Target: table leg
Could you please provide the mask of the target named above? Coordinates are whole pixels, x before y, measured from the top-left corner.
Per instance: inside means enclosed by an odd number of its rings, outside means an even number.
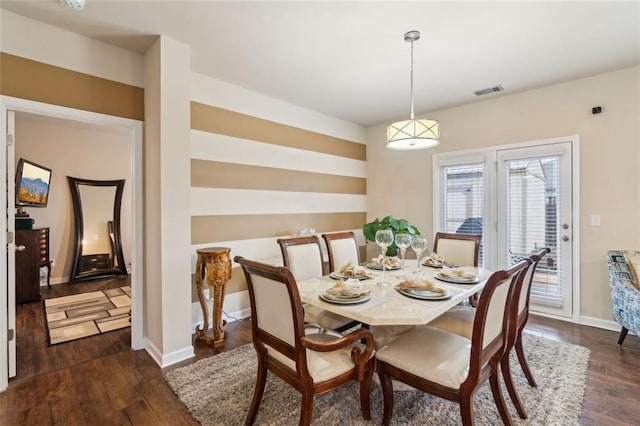
[[[208,315],[208,311],[205,297],[204,296],[203,281],[205,272],[203,260],[199,257],[196,262],[195,273],[196,289],[203,313],[203,327],[196,326],[195,332],[196,334],[196,341],[202,341],[206,343],[210,343],[210,339],[207,335],[207,331],[209,326]]]

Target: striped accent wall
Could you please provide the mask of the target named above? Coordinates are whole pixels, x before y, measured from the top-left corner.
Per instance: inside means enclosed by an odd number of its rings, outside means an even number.
[[[230,246],[232,257],[237,255],[272,263],[281,263],[281,254],[275,239],[295,234],[301,227],[314,228],[318,234],[352,229],[358,236],[360,245],[366,245],[360,229],[366,221],[366,145],[196,102],[191,102],[191,236],[194,266],[196,249],[211,246]],[[234,264],[232,279],[226,287],[226,294],[247,290],[241,269]]]

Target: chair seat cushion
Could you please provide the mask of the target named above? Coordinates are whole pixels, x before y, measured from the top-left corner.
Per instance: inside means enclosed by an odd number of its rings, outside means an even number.
[[[429,323],[428,326],[434,327],[466,338],[471,339],[476,309],[468,306],[456,306],[439,317]]]
[[[315,384],[334,378],[344,373],[354,369],[355,365],[351,358],[351,348],[355,345],[363,348],[363,344],[355,343],[344,348],[329,352],[319,352],[308,349],[306,350],[307,366],[309,373]],[[266,344],[268,354],[288,367],[295,371],[296,367],[295,362]],[[306,335],[307,338],[316,342],[329,342],[341,338],[331,333],[314,333]]]
[[[471,343],[469,339],[428,326],[420,326],[405,333],[377,352],[377,359],[398,368],[429,381],[451,388],[456,389],[467,379],[470,360]]]

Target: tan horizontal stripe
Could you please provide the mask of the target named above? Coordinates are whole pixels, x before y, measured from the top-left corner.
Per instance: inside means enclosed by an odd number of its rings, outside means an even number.
[[[318,233],[361,228],[366,221],[366,212],[358,212],[354,213],[319,213],[297,214],[249,215],[231,215],[191,216],[191,245],[216,242],[275,237],[292,234],[301,227],[314,228]]]
[[[366,191],[366,179],[353,177],[289,170],[275,168],[191,159],[191,187],[246,189],[273,190],[282,190],[298,192],[337,193],[365,195]]]
[[[138,120],[144,120],[144,88],[129,85],[89,75],[0,52],[0,93],[4,95],[72,108]]]
[[[279,123],[196,102],[191,102],[191,129],[226,135],[243,139],[263,142],[277,145],[306,150],[366,161],[366,145]]]

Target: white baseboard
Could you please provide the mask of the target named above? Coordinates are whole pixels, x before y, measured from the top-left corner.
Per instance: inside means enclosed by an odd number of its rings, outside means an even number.
[[[592,317],[585,316],[581,316],[580,320],[582,325],[585,325],[602,329],[613,331],[620,333],[622,326],[616,322],[612,320],[608,320]],[[628,334],[633,334],[630,330]]]
[[[195,354],[193,346],[189,346],[174,352],[165,355],[161,353],[155,345],[147,339],[145,339],[145,349],[157,364],[162,368],[169,366],[176,363],[190,358],[195,356]]]
[[[244,319],[250,317],[251,313],[250,308],[246,308],[238,311],[227,313],[223,313],[223,318],[228,324],[235,321]],[[202,328],[204,324],[204,320],[199,320],[192,323],[192,329],[195,330],[196,326]],[[200,309],[199,301],[193,304],[195,309]],[[212,324],[209,324],[209,329],[212,329]]]

